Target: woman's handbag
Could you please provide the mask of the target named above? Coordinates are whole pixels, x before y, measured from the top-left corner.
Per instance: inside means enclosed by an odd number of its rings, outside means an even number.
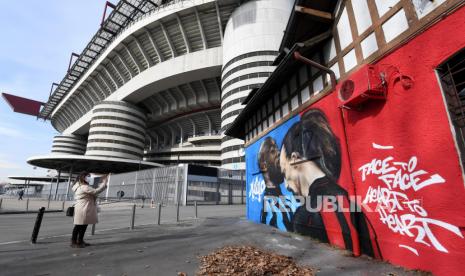
[[[68,207],[66,212],[66,216],[73,217],[74,215],[74,211],[75,207],[73,206],[69,206],[71,207]]]

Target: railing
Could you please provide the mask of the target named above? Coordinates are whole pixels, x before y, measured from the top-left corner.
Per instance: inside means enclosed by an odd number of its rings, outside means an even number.
[[[0,213],[19,212],[33,212],[37,211],[41,207],[46,207],[46,211],[63,211],[63,201],[57,200],[49,200],[46,198],[24,198],[20,201],[16,196],[15,198],[2,196],[0,199]]]

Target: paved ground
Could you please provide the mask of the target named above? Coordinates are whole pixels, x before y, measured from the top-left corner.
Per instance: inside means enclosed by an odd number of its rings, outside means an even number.
[[[29,214],[0,214],[0,246],[4,243],[9,243],[17,241],[27,241],[30,239],[36,216],[36,214],[31,213]],[[100,222],[96,227],[97,230],[104,230],[129,227],[130,225],[132,209],[132,204],[128,203],[122,203],[120,204],[102,205],[99,215]],[[71,217],[66,217],[62,211],[57,213],[45,213],[39,235],[39,238],[68,235],[70,234],[73,226],[73,221]],[[244,216],[245,209],[244,205],[235,205],[231,206],[223,205],[218,206],[198,206],[198,218],[217,217],[239,217]],[[156,224],[158,217],[158,208],[150,208],[147,206],[141,209],[139,204],[136,209],[135,224],[137,226]],[[176,222],[176,210],[175,206],[162,207],[161,223],[163,224]],[[180,220],[192,220],[195,216],[194,206],[187,206],[185,207],[180,207]]]
[[[348,253],[297,235],[280,232],[272,228],[246,221],[238,212],[243,212],[243,206],[202,206],[205,210],[199,209],[200,217],[217,216],[214,218],[190,219],[187,215],[189,210],[185,208],[184,221],[178,224],[170,223],[173,210],[168,211],[162,226],[152,225],[138,226],[132,231],[127,228],[127,215],[123,210],[102,212],[101,221],[95,236],[88,236],[86,240],[94,245],[83,249],[73,249],[69,247],[69,236],[43,237],[60,233],[65,234],[70,228],[70,219],[56,214],[46,214],[49,220],[44,220],[44,226],[48,223],[56,223],[55,227],[47,226],[41,234],[43,238],[35,245],[25,242],[4,243],[23,237],[29,237],[29,232],[22,228],[29,228],[32,217],[28,215],[0,215],[0,236],[4,242],[0,242],[0,275],[163,275],[175,275],[179,270],[193,276],[199,265],[197,257],[208,253],[217,248],[227,245],[250,244],[282,254],[294,257],[299,263],[312,266],[318,269],[318,275],[416,275],[400,268],[396,268],[388,264],[364,258],[352,258]],[[122,225],[124,229],[103,230],[106,222],[108,226]],[[153,219],[139,217],[140,225]],[[153,212],[155,209],[144,209],[144,211],[138,210],[140,214]]]

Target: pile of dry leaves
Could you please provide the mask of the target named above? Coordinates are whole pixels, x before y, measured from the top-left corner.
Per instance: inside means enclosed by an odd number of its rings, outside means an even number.
[[[298,266],[291,257],[284,256],[264,251],[260,249],[250,246],[227,246],[206,256],[200,258],[201,265],[199,270],[197,273],[198,276],[211,275],[270,275],[283,275],[290,276],[294,275],[305,276],[311,276],[315,275],[311,268]]]

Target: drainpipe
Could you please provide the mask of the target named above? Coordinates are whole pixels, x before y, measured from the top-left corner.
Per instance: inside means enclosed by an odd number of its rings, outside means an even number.
[[[330,69],[329,68],[322,65],[307,58],[303,56],[297,51],[296,50],[293,54],[295,59],[314,67],[315,67],[329,74],[330,75],[331,89],[331,90],[335,89],[335,88],[337,84],[335,73]]]

